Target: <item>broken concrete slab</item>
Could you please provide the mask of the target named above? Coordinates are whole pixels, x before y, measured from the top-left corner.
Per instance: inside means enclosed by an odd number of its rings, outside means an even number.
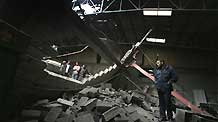
[[[85,104],[81,106],[83,108],[88,111],[91,111],[95,106],[96,108],[97,98],[93,98],[93,99],[88,100]]]
[[[143,102],[145,98],[145,96],[144,95],[137,92],[133,92],[131,96],[132,97],[131,102],[137,104],[137,105],[141,105]]]
[[[113,107],[114,104],[110,102],[105,101],[97,100],[96,106],[97,112],[102,113],[108,110]]]
[[[129,122],[129,118],[125,117],[115,117],[114,120],[116,122]]]
[[[91,87],[89,86],[85,88],[78,93],[83,96],[87,96],[92,98],[97,96],[98,94],[98,92],[99,88]]]
[[[77,103],[78,106],[82,106],[87,102],[89,98],[87,97],[81,97]]]
[[[105,121],[108,121],[112,119],[118,115],[120,114],[120,108],[116,106],[112,108],[102,114]]]
[[[69,101],[61,98],[58,98],[57,101],[58,102],[65,105],[72,106],[74,105],[74,102]]]
[[[133,105],[129,105],[131,106],[128,106],[124,108],[128,113],[132,113],[136,111],[136,107]]]

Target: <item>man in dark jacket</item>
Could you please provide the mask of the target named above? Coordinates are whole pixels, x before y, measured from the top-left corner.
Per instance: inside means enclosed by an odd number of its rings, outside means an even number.
[[[156,61],[156,68],[154,70],[155,84],[158,92],[160,108],[160,121],[166,121],[167,119],[171,121],[173,120],[172,106],[171,97],[171,91],[173,90],[172,83],[176,82],[178,79],[175,71],[172,66],[168,65],[166,65],[164,61],[159,59],[157,60]],[[167,112],[167,118],[166,115],[166,110]]]

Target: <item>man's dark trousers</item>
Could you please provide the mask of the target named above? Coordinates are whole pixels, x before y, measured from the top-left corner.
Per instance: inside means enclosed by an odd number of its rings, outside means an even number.
[[[160,118],[166,118],[166,113],[165,113],[167,110],[167,115],[168,119],[172,119],[173,116],[172,109],[171,93],[172,90],[170,89],[157,89],[159,97],[160,113]]]

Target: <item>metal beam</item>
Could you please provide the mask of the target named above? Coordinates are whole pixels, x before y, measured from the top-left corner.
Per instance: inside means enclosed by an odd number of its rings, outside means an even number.
[[[90,14],[95,14],[110,13],[125,12],[136,11],[140,10],[140,11],[147,6],[152,7],[148,4],[152,2],[151,0],[144,1],[142,2],[141,0],[135,1],[134,2],[131,0],[116,0],[110,1],[101,0],[100,10],[99,8],[97,11],[96,6],[98,6],[99,2],[98,3],[91,0],[85,0],[90,6],[91,7],[95,9],[95,12]],[[184,3],[184,5],[183,5],[181,0],[177,0],[178,3],[176,3],[176,1],[171,0],[167,0],[170,1],[166,4],[168,4],[168,8],[172,8],[174,12],[175,11],[179,10],[180,12],[181,10],[186,11],[202,11],[200,10],[207,11],[218,11],[218,8],[208,8],[206,5],[206,0],[201,0],[197,3],[194,4],[198,4],[199,4],[200,8],[193,7],[189,7],[189,9],[185,9],[190,5],[195,3],[194,2],[194,0],[189,0]],[[162,5],[158,0],[158,4],[155,6],[153,6],[153,8],[161,8],[162,6]],[[125,3],[129,2],[132,6],[130,8],[126,8],[125,4],[123,3],[127,2]],[[119,7],[113,8],[111,6],[114,4],[116,4],[117,1],[119,2]],[[73,4],[73,7],[75,7],[75,1]],[[108,8],[110,7],[112,8],[109,11]],[[163,7],[166,8],[166,6]],[[82,4],[84,3],[79,3]],[[76,2],[78,2],[77,0]],[[173,9],[172,7],[173,5]],[[108,3],[109,2],[111,3]]]

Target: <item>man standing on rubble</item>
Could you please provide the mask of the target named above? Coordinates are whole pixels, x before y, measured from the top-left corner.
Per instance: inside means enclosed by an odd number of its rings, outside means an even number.
[[[157,89],[159,99],[160,111],[160,117],[159,121],[165,121],[170,120],[168,121],[173,121],[172,105],[171,96],[171,91],[173,90],[172,83],[176,82],[178,79],[175,71],[172,66],[165,64],[164,60],[161,60],[157,59],[156,62],[156,68],[154,69],[155,85]],[[166,115],[166,111],[167,113],[167,118]]]

